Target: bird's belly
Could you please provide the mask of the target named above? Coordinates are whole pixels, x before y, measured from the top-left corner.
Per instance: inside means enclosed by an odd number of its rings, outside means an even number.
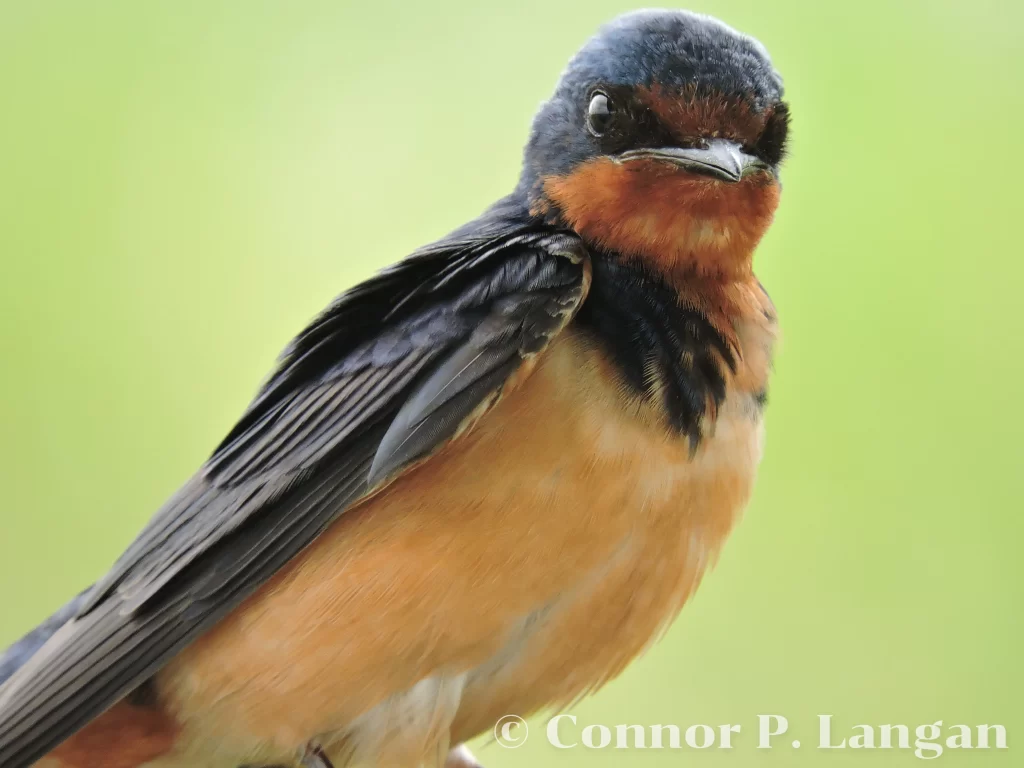
[[[579,338],[567,332],[544,353],[534,373],[484,417],[474,431],[341,518],[308,549],[224,621],[179,656],[157,678],[161,696],[194,745],[213,744],[231,753],[277,758],[314,737],[331,740],[385,763],[401,763],[417,749],[440,749],[450,730],[456,742],[491,727],[496,717],[568,701],[617,674],[675,614],[716,552],[748,497],[761,448],[761,423],[747,393],[731,393],[721,408],[714,433],[692,457],[686,440],[664,433],[651,406],[626,400],[606,361]]]

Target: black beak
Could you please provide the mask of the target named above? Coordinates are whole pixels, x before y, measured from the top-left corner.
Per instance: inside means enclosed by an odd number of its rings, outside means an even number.
[[[674,147],[646,148],[630,150],[618,155],[616,159],[623,163],[631,160],[648,159],[666,162],[694,173],[710,176],[731,183],[736,183],[745,177],[760,172],[774,173],[771,166],[762,160],[744,152],[738,144],[722,139],[711,139],[704,148],[680,148]]]

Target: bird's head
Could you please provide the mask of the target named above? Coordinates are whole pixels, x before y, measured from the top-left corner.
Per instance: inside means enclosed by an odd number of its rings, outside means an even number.
[[[526,150],[521,183],[534,213],[573,229],[591,244],[627,257],[641,258],[664,270],[691,270],[708,274],[741,274],[749,270],[751,253],[770,223],[779,199],[778,169],[785,150],[789,117],[780,80],[762,44],[709,17],[676,10],[651,10],[625,14],[604,27],[571,60],[553,96],[537,114]]]

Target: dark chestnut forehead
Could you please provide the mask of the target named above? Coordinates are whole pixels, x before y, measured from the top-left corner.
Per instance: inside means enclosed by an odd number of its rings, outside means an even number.
[[[750,99],[740,95],[729,95],[690,84],[682,87],[666,86],[657,83],[649,87],[642,86],[635,89],[634,94],[636,101],[651,112],[656,120],[672,135],[679,140],[698,138],[725,138],[747,145],[755,144],[763,134],[766,126],[778,107],[778,102],[758,109]]]

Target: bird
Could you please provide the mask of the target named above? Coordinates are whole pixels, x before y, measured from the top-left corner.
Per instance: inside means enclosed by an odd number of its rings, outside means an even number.
[[[602,26],[569,61],[552,95],[534,116],[514,190],[468,223],[340,295],[290,343],[238,422],[191,478],[161,507],[107,573],[15,648],[0,695],[0,764],[6,768],[196,768],[369,766],[470,768],[479,764],[465,744],[510,712],[524,716],[569,706],[615,677],[666,630],[715,560],[751,495],[763,447],[765,402],[778,326],[775,306],[753,272],[753,255],[778,209],[790,118],[781,78],[763,44],[714,18],[681,10],[644,10],[621,15]]]

